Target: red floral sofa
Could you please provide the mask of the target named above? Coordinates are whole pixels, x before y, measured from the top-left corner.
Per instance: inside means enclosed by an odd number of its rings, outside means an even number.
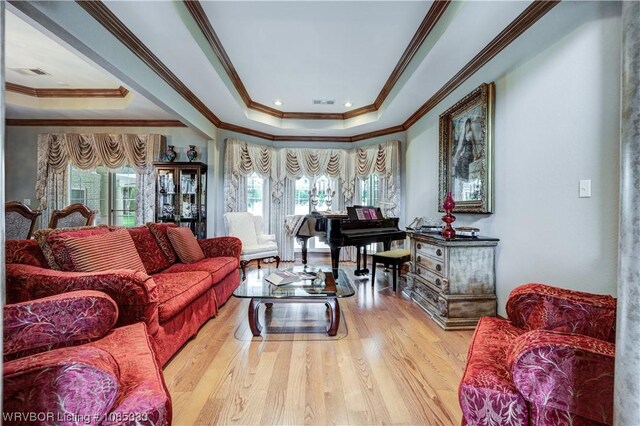
[[[161,365],[165,364],[189,338],[196,334],[201,325],[216,314],[239,284],[239,258],[241,251],[241,241],[233,236],[198,240],[206,258],[191,264],[180,263],[167,235],[167,229],[175,224],[149,224],[128,230],[147,273],[125,269],[100,272],[73,272],[51,269],[50,262],[36,240],[14,240],[6,242],[6,278],[8,303],[18,303],[77,290],[97,290],[107,294],[117,302],[119,314],[116,326],[123,326],[141,321],[145,323],[155,345],[155,349]],[[98,227],[83,227],[58,233],[55,240],[51,240],[49,257],[59,255],[55,260],[63,265],[65,260],[62,249],[64,237],[95,233]]]
[[[112,330],[118,316],[118,308],[115,302],[104,293],[93,291],[76,291],[32,301],[4,306],[3,365],[3,424],[92,424],[96,425],[119,424],[140,424],[171,425],[171,400],[144,323],[140,322]],[[92,343],[78,345],[88,340]]]
[[[616,308],[616,301],[612,296],[592,294],[557,288],[541,284],[527,284],[512,290],[507,305],[508,320],[486,317],[479,321],[468,352],[467,364],[459,388],[459,399],[464,418],[462,424],[475,425],[613,425],[613,398]]]

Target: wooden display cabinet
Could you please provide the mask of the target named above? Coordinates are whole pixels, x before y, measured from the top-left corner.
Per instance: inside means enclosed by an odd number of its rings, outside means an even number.
[[[206,238],[206,188],[207,184],[206,177],[207,167],[204,163],[196,162],[154,162],[156,178],[156,197],[155,222],[172,222],[184,227],[189,227],[197,238]]]

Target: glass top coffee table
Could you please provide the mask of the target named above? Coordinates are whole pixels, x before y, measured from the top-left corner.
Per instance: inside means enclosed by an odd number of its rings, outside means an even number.
[[[340,310],[338,298],[349,297],[356,293],[348,276],[342,269],[338,269],[338,277],[334,278],[335,284],[335,293],[331,287],[331,280],[333,276],[328,267],[322,271],[327,275],[327,284],[313,285],[312,279],[303,279],[292,283],[276,286],[265,279],[273,270],[265,269],[263,277],[248,278],[232,293],[237,298],[251,298],[248,310],[248,318],[251,331],[254,336],[260,336],[262,329],[258,317],[258,311],[260,304],[287,303],[325,303],[330,311],[330,322],[327,332],[329,336],[336,336],[340,320]],[[302,269],[295,268],[289,271],[296,273],[302,273]],[[306,271],[313,273],[317,271],[309,267]]]

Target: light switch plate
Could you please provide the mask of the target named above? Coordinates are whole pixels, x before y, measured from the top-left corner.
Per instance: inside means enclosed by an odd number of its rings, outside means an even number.
[[[31,199],[23,199],[23,204],[27,205],[25,206],[30,206],[31,202]]]
[[[591,180],[580,180],[579,183],[579,197],[582,198],[590,198],[591,196]]]

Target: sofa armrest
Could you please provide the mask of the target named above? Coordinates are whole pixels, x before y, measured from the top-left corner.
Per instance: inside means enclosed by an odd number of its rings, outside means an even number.
[[[242,249],[242,241],[236,237],[226,236],[224,237],[220,237],[197,240],[206,257],[234,257],[239,259]]]
[[[515,340],[508,356],[508,362],[512,375],[513,383],[524,398],[531,403],[536,405],[568,412],[606,424],[613,424],[613,388],[614,384],[615,344],[581,335],[541,330],[535,330],[524,334]]]
[[[276,242],[276,238],[275,234],[260,234],[257,236],[258,242],[258,244],[265,244],[271,242]]]
[[[506,308],[509,319],[518,327],[528,330],[544,329],[584,335],[612,342],[615,341],[616,307],[616,299],[608,295],[600,295],[559,288],[543,284],[536,284],[532,283],[520,286],[513,290],[509,297]]]
[[[38,420],[42,424],[57,424],[72,415],[82,419],[87,416],[89,423],[81,420],[77,423],[97,424],[96,418],[107,415],[114,404],[118,395],[119,370],[116,362],[110,354],[103,349],[83,346],[58,349],[7,362],[3,366],[3,415],[6,422],[19,424],[34,423]],[[26,419],[14,416],[28,415],[30,413],[52,416],[46,419]]]
[[[60,346],[77,344],[101,337],[107,333],[117,321],[118,315],[118,308],[113,299],[101,292],[87,290],[72,292],[15,304],[5,305],[3,309],[3,353],[6,359],[49,350]]]
[[[6,273],[7,303],[18,303],[79,290],[94,290],[104,292],[118,304],[119,314],[116,326],[120,326],[135,323],[141,321],[146,323],[150,332],[153,336],[159,328],[157,308],[158,302],[158,292],[155,282],[147,274],[130,270],[115,270],[100,272],[70,272],[60,271],[19,264],[12,264],[6,266]]]

